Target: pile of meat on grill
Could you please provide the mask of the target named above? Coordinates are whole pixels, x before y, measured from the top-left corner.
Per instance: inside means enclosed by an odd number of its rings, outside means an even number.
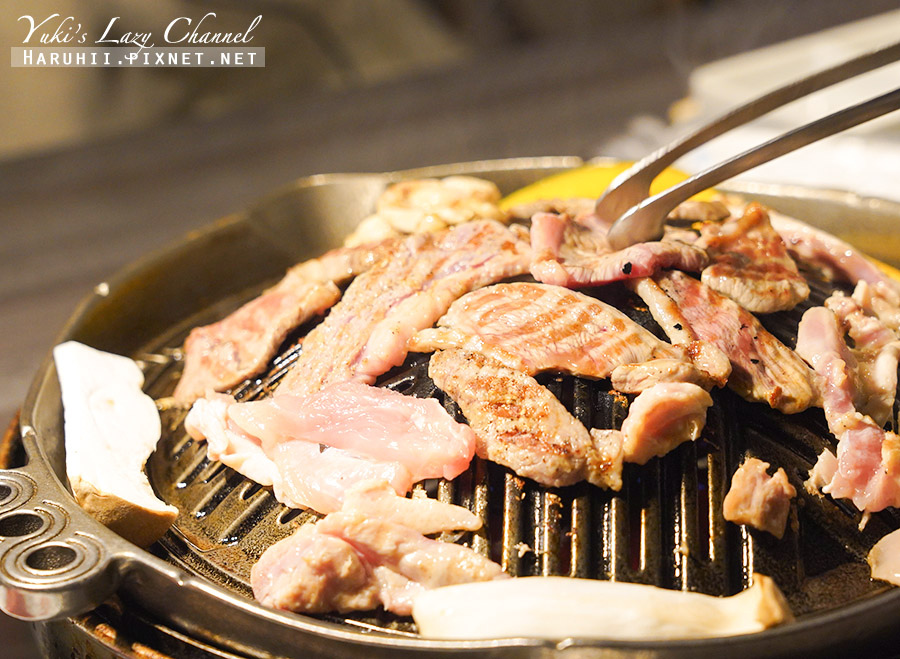
[[[281,281],[215,324],[193,329],[185,343],[184,372],[173,396],[190,410],[184,425],[193,438],[207,440],[209,455],[266,487],[286,506],[312,509],[325,516],[269,548],[252,571],[253,594],[266,605],[302,612],[345,611],[379,607],[408,615],[417,594],[433,587],[506,577],[497,564],[467,548],[427,537],[441,531],[478,528],[482,520],[462,508],[407,494],[419,480],[458,477],[476,454],[550,488],[586,481],[599,488],[620,489],[623,462],[642,464],[698,437],[711,404],[710,389],[727,386],[743,398],[791,414],[820,406],[837,441],[837,453],[822,452],[806,486],[871,512],[900,504],[900,438],[890,430],[900,352],[900,287],[864,256],[833,236],[752,203],[740,209],[720,202],[689,202],[672,215],[682,221],[658,240],[614,251],[605,240],[606,229],[586,200],[554,200],[506,212],[498,207],[499,192],[491,183],[466,177],[404,182],[391,187],[345,246],[292,267]],[[725,518],[782,536],[794,491],[782,470],[749,458],[734,475],[725,504]],[[632,401],[619,429],[584,427],[534,376],[549,371],[603,380]],[[795,350],[764,329],[756,315],[794,308],[810,294],[798,265],[856,285],[852,295],[837,293],[803,315]],[[441,404],[373,386],[379,376],[404,362],[409,352],[432,353],[427,374],[459,407],[467,423],[456,422]],[[225,391],[264,370],[292,329],[324,316],[302,340],[302,351],[270,398],[239,403]],[[593,294],[607,287],[625,287],[641,298],[669,341],[662,340]]]

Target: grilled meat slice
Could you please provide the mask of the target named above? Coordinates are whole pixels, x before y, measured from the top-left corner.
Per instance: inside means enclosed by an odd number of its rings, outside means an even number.
[[[652,458],[665,455],[683,442],[696,440],[706,422],[706,409],[712,405],[712,399],[707,391],[694,384],[679,382],[657,384],[642,392],[632,403],[621,429],[624,436],[623,457],[626,462],[644,464]]]
[[[640,278],[628,282],[627,286],[645,302],[652,317],[675,345],[686,346],[692,362],[699,372],[707,379],[696,383],[710,390],[713,386],[724,387],[733,368],[726,354],[711,342],[699,340],[675,302],[666,294],[652,278]],[[686,382],[693,381],[685,377]]]
[[[704,284],[681,272],[673,271],[655,277],[656,282],[675,302],[693,332],[702,339],[714,344],[728,356],[733,370],[728,382],[731,388],[747,400],[767,402],[770,406],[787,414],[796,413],[818,403],[816,376],[797,354],[764,329],[753,315],[728,298],[714,291]]]
[[[621,383],[615,379],[617,366],[639,364],[652,359],[666,359],[679,361],[692,371],[692,347],[673,346],[661,340],[614,308],[596,299],[561,287],[529,283],[496,284],[473,292],[456,301],[439,321],[440,327],[421,330],[409,343],[410,350],[423,351],[455,347],[482,353],[529,375],[548,370],[556,370],[593,378],[613,377],[613,383],[617,388],[644,381],[623,371]]]
[[[836,498],[849,498],[859,510],[876,512],[888,506],[900,506],[900,437],[891,432],[885,432],[875,421],[855,410],[854,399],[856,394],[854,373],[855,359],[846,344],[833,312],[824,307],[813,307],[805,312],[798,329],[798,352],[807,359],[824,381],[822,402],[829,429],[838,439],[836,461],[827,453],[822,455],[813,471],[812,485],[824,483],[822,491]]]
[[[469,291],[499,280],[526,272],[530,261],[530,247],[497,221],[472,221],[439,233],[414,235],[403,240],[390,259],[383,260],[356,278],[323,322],[311,331],[304,341],[302,353],[279,387],[278,392],[300,395],[309,395],[332,383],[353,380],[371,384],[377,376],[402,363],[407,353],[407,341],[417,330],[431,326],[457,298]]]
[[[613,252],[602,235],[572,221],[569,217],[547,213],[538,213],[532,218],[531,239],[533,254],[531,273],[538,281],[573,288],[599,285],[620,280],[649,276],[662,269],[672,268],[699,272],[708,262],[705,252],[697,247],[679,242],[651,242],[641,243]]]
[[[519,475],[552,487],[568,485],[586,479],[597,486],[618,490],[621,486],[621,448],[606,437],[592,438],[585,427],[568,413],[552,393],[526,374],[510,368],[482,354],[453,349],[435,353],[430,360],[429,374],[437,386],[457,402],[476,434],[476,455],[512,468]]]
[[[849,244],[833,235],[795,219],[770,211],[771,224],[781,236],[789,251],[796,260],[822,270],[829,279],[843,279],[855,284],[861,280],[872,284],[882,283],[889,290],[898,291],[898,283],[883,272],[869,259]]]
[[[357,245],[377,238],[424,232],[435,232],[460,223],[481,219],[506,220],[506,214],[497,205],[502,195],[495,184],[487,180],[466,176],[451,176],[443,179],[418,179],[398,182],[389,186],[376,201],[376,213],[364,219],[345,241],[345,245]]]
[[[340,248],[292,267],[281,281],[219,322],[193,329],[184,344],[185,360],[184,372],[175,390],[174,397],[179,404],[187,405],[210,391],[224,391],[262,370],[290,331],[334,305],[340,298],[339,284],[346,282],[392,253],[397,246],[397,240],[386,240],[350,248]]]
[[[399,615],[410,615],[414,596],[430,588],[506,577],[499,565],[466,547],[429,539],[417,531],[402,524],[354,512],[336,512],[312,525],[307,525],[269,548],[251,570],[251,584],[256,598],[265,605],[301,612],[313,613],[371,609],[379,604]]]
[[[877,424],[882,426],[892,419],[898,379],[898,361],[900,357],[900,341],[895,333],[874,316],[867,315],[854,298],[837,291],[825,300],[825,306],[833,312],[840,323],[842,331],[849,335],[857,347],[851,351],[856,363],[856,394],[854,401],[857,410],[871,417]]]
[[[701,281],[711,288],[729,297],[749,311],[763,313],[791,309],[809,296],[809,285],[799,273],[781,237],[771,226],[767,212],[761,205],[754,203],[748,206],[742,217],[729,219],[723,223],[711,222],[701,225],[701,237],[695,246],[705,248],[713,262],[702,270]]]
[[[780,539],[783,537],[790,509],[790,500],[796,496],[796,489],[789,483],[784,468],[779,468],[772,477],[766,472],[770,465],[756,458],[747,458],[732,476],[731,485],[723,503],[723,513],[726,520],[739,524],[744,524],[769,533]]]
[[[416,481],[432,478],[453,479],[467,469],[474,453],[475,437],[470,428],[453,420],[437,400],[417,398],[355,382],[344,382],[331,385],[309,396],[278,395],[258,401],[232,404],[227,414],[244,432],[259,439],[267,450],[285,441],[300,440],[342,449],[377,460],[403,463]]]
[[[900,330],[900,293],[891,285],[881,282],[870,284],[865,281],[859,281],[853,293],[853,299],[868,313],[874,315],[886,326],[896,332]]]

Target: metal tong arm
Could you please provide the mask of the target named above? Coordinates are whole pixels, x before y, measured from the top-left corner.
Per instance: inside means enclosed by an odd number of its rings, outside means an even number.
[[[791,102],[830,86],[900,59],[900,41],[834,66],[779,88],[730,111],[716,120],[701,127],[694,132],[676,140],[639,161],[617,177],[597,203],[595,211],[598,217],[608,222],[612,222],[649,195],[650,184],[662,171],[683,155],[714,138]]]
[[[606,235],[612,247],[620,249],[634,243],[633,236],[658,234],[668,213],[679,204],[698,193],[738,174],[814,142],[888,113],[900,109],[900,87],[883,95],[839,111],[770,140],[709,168],[689,178],[681,183],[643,201],[619,218]]]

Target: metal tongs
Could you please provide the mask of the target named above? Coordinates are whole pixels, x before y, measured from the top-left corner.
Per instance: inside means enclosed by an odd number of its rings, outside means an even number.
[[[819,140],[896,110],[900,108],[900,88],[829,115],[783,134],[696,174],[681,183],[650,197],[650,183],[667,167],[684,154],[718,136],[804,96],[900,59],[900,41],[814,74],[777,89],[731,111],[684,137],[678,139],[644,158],[617,177],[596,204],[595,213],[601,220],[613,223],[606,237],[613,248],[620,249],[636,243],[660,238],[668,212],[693,195],[745,171]]]

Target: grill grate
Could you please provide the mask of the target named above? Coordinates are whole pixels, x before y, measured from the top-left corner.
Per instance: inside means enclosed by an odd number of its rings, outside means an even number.
[[[583,483],[561,489],[545,488],[500,466],[476,458],[469,470],[452,482],[432,481],[416,485],[430,496],[467,507],[483,518],[484,526],[478,533],[444,534],[443,540],[462,543],[498,561],[510,575],[563,575],[640,583],[727,596],[747,587],[753,570],[774,577],[797,615],[832,609],[886,588],[869,580],[865,557],[869,549],[881,536],[900,525],[893,510],[873,515],[863,531],[859,531],[860,514],[844,503],[808,494],[802,484],[822,447],[834,445],[819,409],[787,417],[762,405],[747,403],[728,391],[717,391],[701,438],[641,467],[625,465],[622,491],[614,494]],[[182,427],[184,411],[164,412],[164,438],[148,465],[149,478],[161,497],[181,510],[177,523],[160,543],[164,558],[250,598],[249,571],[265,548],[318,517],[311,512],[285,509],[270,492],[206,456],[205,444],[188,438]],[[746,455],[755,456],[783,468],[799,494],[783,540],[724,522],[721,510],[731,475]],[[538,377],[586,427],[619,427],[627,412],[627,398],[609,390],[609,383],[556,375]],[[464,421],[455,403],[438,390],[427,375],[428,355],[410,355],[405,364],[384,376],[379,384],[409,395],[438,398],[452,416]],[[266,377],[245,382],[232,393],[246,401],[267,395],[297,357],[308,325],[290,338]],[[381,611],[345,616],[322,616],[327,620],[399,634],[415,633],[413,622]],[[156,397],[169,396],[181,370],[172,358],[146,360],[148,389]],[[796,342],[796,328],[803,308],[762,318],[767,328],[790,346]],[[660,336],[661,332],[639,300],[618,293],[613,303]],[[811,278],[813,293],[807,306],[822,303],[832,287]],[[160,347],[180,344],[189,327],[182,327],[160,340]],[[149,354],[173,356],[178,352],[158,347]]]

